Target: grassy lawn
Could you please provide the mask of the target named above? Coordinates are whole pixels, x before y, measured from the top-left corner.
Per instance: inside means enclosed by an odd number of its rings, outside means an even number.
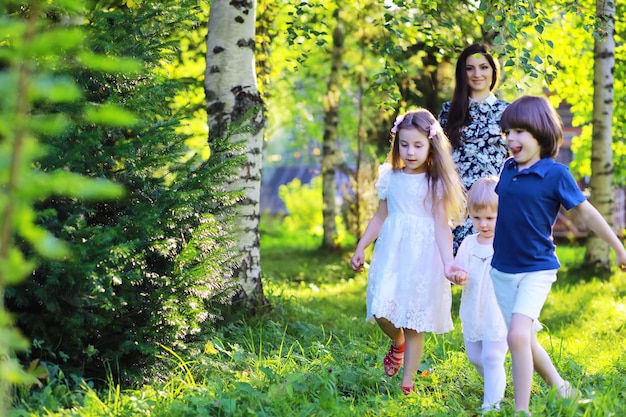
[[[315,391],[306,401],[317,406],[318,411],[304,412],[296,405],[288,412],[303,415],[410,415],[448,416],[453,415],[478,415],[482,397],[482,381],[465,356],[458,312],[460,288],[454,287],[453,315],[456,329],[447,335],[428,335],[421,374],[416,381],[417,395],[402,397],[399,387],[400,377],[388,378],[384,375],[381,362],[389,343],[374,323],[364,323],[366,274],[353,274],[348,263],[351,252],[336,254],[322,254],[315,251],[317,242],[301,243],[301,249],[286,250],[281,240],[265,239],[263,243],[263,263],[266,280],[266,292],[279,311],[288,312],[283,325],[290,342],[299,345],[323,344],[328,354],[326,365],[335,377],[327,376],[334,385],[333,400],[324,411],[323,402],[315,400]],[[607,281],[598,280],[578,268],[584,256],[584,247],[560,246],[558,251],[563,267],[540,318],[546,328],[537,336],[564,377],[576,385],[584,394],[583,400],[576,402],[557,399],[542,380],[536,375],[531,404],[533,415],[576,416],[626,415],[626,401],[624,397],[626,362],[624,341],[626,274],[618,272]],[[510,358],[507,359],[509,385],[504,409],[499,415],[513,415]]]
[[[65,400],[58,400],[53,393],[41,394],[27,405],[20,405],[11,415],[133,416],[478,416],[482,401],[482,380],[466,358],[458,318],[459,288],[453,289],[455,330],[448,334],[427,336],[421,373],[416,379],[416,394],[404,397],[399,389],[400,376],[389,378],[383,374],[382,360],[389,343],[376,325],[364,322],[366,275],[352,273],[348,262],[351,252],[323,253],[316,250],[320,240],[308,234],[284,235],[277,224],[269,224],[263,229],[262,254],[264,289],[272,308],[257,317],[233,321],[202,342],[200,354],[184,357],[164,349],[162,361],[171,362],[172,374],[162,382],[148,384],[140,389],[120,392],[113,384],[108,392],[67,391]],[[626,360],[624,339],[626,318],[626,274],[617,272],[607,281],[598,280],[578,268],[584,254],[584,248],[561,246],[558,251],[563,267],[540,318],[546,327],[538,337],[563,375],[581,390],[584,397],[581,401],[561,400],[536,375],[531,401],[532,416],[626,416]],[[510,358],[507,358],[508,385],[503,411],[489,415],[513,416]]]

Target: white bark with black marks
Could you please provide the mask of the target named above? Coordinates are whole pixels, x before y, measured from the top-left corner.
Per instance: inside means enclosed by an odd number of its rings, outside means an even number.
[[[238,204],[238,231],[239,249],[243,257],[239,270],[234,271],[234,276],[239,278],[242,290],[241,296],[258,304],[263,298],[261,276],[259,222],[260,218],[260,192],[262,165],[262,150],[265,125],[262,100],[258,90],[255,63],[255,44],[256,0],[214,0],[211,5],[208,28],[205,79],[205,87],[209,133],[209,143],[213,143],[215,139],[228,137],[232,141],[242,141],[246,143],[245,162],[241,167],[238,178],[228,185],[231,189],[244,190],[245,196]]]
[[[593,107],[592,154],[591,167],[592,173],[590,183],[591,192],[590,201],[611,225],[614,199],[612,183],[614,170],[612,148],[612,123],[614,94],[613,87],[614,83],[615,45],[614,33],[615,7],[613,0],[596,0],[596,16],[598,24],[597,29],[601,38],[596,38],[594,42],[594,86]],[[611,266],[610,249],[607,243],[591,232],[587,244],[585,262],[592,267],[609,271]]]

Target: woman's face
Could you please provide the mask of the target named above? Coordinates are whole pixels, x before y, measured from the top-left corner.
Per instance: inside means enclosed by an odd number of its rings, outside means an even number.
[[[490,92],[490,88],[493,78],[493,69],[486,58],[481,54],[477,53],[469,56],[466,60],[466,75],[471,97],[481,99],[487,96]]]

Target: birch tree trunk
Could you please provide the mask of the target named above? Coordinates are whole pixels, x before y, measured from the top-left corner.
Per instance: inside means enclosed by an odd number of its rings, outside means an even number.
[[[337,243],[337,227],[335,219],[337,214],[336,199],[336,190],[335,171],[338,165],[337,159],[338,151],[337,129],[339,120],[340,85],[344,51],[344,41],[345,31],[339,15],[341,10],[337,8],[333,14],[336,20],[336,26],[333,32],[333,45],[331,61],[331,68],[324,105],[324,132],[322,150],[322,186],[323,208],[323,237],[322,248],[336,249]]]
[[[205,80],[209,134],[209,143],[213,143],[216,139],[230,137],[230,141],[244,141],[246,145],[246,159],[240,170],[238,178],[228,186],[232,189],[245,191],[245,198],[238,203],[237,225],[239,245],[239,249],[243,257],[239,269],[233,272],[233,276],[240,280],[241,288],[240,298],[254,307],[265,303],[261,278],[259,220],[260,222],[260,193],[262,162],[262,151],[265,123],[262,100],[258,90],[255,68],[255,44],[256,0],[231,1],[227,0],[214,0],[211,5],[208,27]],[[241,124],[247,128],[230,131],[234,124]]]
[[[590,182],[591,194],[590,201],[600,212],[607,221],[612,225],[612,214],[614,199],[612,185],[614,169],[612,155],[612,133],[614,69],[614,53],[615,49],[614,30],[615,9],[614,0],[596,0],[596,17],[598,24],[598,30],[601,37],[594,40],[594,85],[593,108],[592,155],[591,167],[592,173]],[[591,233],[587,245],[585,259],[586,264],[596,269],[609,271],[611,266],[610,247],[595,234]]]

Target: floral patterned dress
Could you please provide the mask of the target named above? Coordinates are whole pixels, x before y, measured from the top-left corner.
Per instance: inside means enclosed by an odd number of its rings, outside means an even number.
[[[497,98],[492,94],[480,103],[470,98],[469,110],[471,121],[462,131],[460,145],[453,150],[453,159],[458,169],[463,184],[468,191],[477,179],[493,175],[498,176],[502,166],[508,155],[508,148],[504,139],[501,134],[501,129],[499,123],[502,114],[510,103]],[[458,249],[459,245],[467,235],[475,233],[469,217],[465,224],[454,229],[454,254]],[[445,102],[438,118],[442,127],[446,130],[451,102]]]

